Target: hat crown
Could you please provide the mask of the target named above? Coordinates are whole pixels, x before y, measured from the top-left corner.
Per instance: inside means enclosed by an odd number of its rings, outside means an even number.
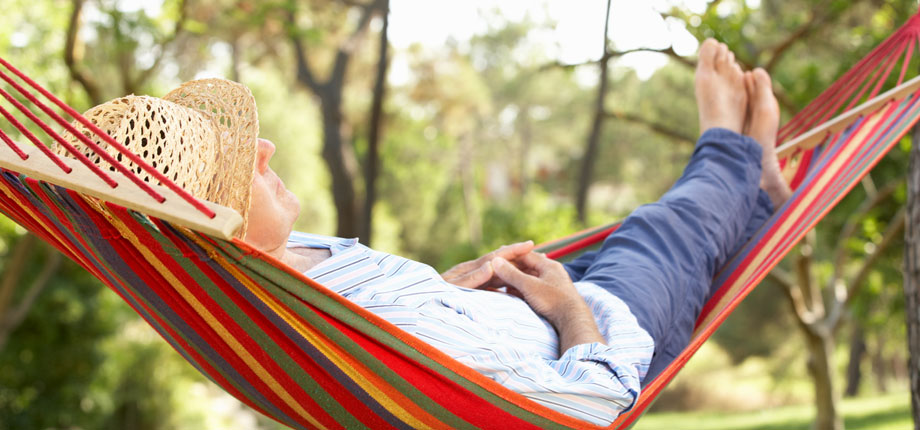
[[[240,84],[220,79],[207,79],[186,83],[163,98],[129,95],[97,106],[84,113],[85,117],[148,164],[194,196],[236,210],[245,220],[237,236],[241,238],[245,234],[252,182],[255,172],[256,139],[258,135],[258,124],[254,99],[248,89]],[[74,127],[144,181],[158,183],[152,176],[76,121]],[[114,172],[115,168],[102,161],[101,157],[74,136],[66,135],[68,141],[93,162]],[[64,146],[55,146],[54,151],[63,155],[69,155]]]

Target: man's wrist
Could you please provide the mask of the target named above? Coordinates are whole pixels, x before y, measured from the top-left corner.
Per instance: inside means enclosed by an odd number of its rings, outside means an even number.
[[[566,306],[567,311],[553,319],[548,318],[556,329],[559,337],[560,354],[572,347],[577,345],[591,343],[599,343],[606,344],[606,339],[601,335],[596,323],[594,316],[590,309],[580,296],[579,301],[570,304]]]
[[[559,303],[551,314],[547,315],[547,319],[558,330],[562,327],[576,324],[583,323],[586,318],[593,322],[593,314],[582,297],[577,296],[563,303]]]

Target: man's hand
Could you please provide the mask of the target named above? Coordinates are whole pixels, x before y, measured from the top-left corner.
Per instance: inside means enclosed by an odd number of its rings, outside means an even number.
[[[448,283],[467,288],[491,288],[501,286],[501,281],[495,277],[491,261],[496,258],[501,258],[509,261],[513,261],[529,253],[534,249],[533,241],[527,241],[504,246],[475,260],[458,264],[441,275]]]
[[[561,353],[576,345],[595,342],[607,343],[599,331],[591,311],[573,284],[570,277],[561,264],[538,253],[531,252],[514,260],[514,264],[503,258],[497,257],[492,260],[492,265],[495,275],[511,287],[515,289],[534,311],[548,320],[556,329],[559,335]]]

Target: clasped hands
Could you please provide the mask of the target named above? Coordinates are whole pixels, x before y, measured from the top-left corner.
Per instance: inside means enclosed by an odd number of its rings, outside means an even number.
[[[605,343],[597,328],[593,315],[584,300],[576,289],[568,273],[560,263],[534,251],[534,244],[531,240],[501,247],[475,260],[460,263],[441,275],[449,283],[465,288],[493,290],[503,286],[507,287],[507,292],[521,298],[539,315],[547,319],[556,329],[560,338],[560,347],[563,352],[570,347],[581,343],[598,342]]]

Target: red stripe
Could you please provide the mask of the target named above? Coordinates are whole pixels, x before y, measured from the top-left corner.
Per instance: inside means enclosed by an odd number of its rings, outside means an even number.
[[[734,284],[742,273],[736,268],[733,274],[728,277],[716,291],[710,300],[705,304],[697,321],[696,326],[708,315],[728,291],[721,286]],[[773,237],[780,226],[784,224],[793,212],[792,208],[801,204],[804,197],[814,186],[815,182],[806,183],[807,188],[799,193],[795,200],[787,203],[787,208],[774,222],[764,237]],[[756,245],[749,250],[738,267],[748,267],[753,259],[767,243],[765,241]],[[781,243],[776,246],[766,257],[767,260],[775,260],[777,254],[784,253],[785,246]],[[816,206],[820,203],[819,199],[814,199],[806,203],[805,213],[813,213]],[[863,123],[858,129],[853,131],[849,139],[838,144],[842,146],[850,144],[853,138],[860,133]],[[793,227],[787,231],[795,231],[800,224],[805,221],[805,217],[801,217],[793,221]],[[873,126],[873,130],[867,135],[871,137],[883,121],[879,121]],[[854,157],[858,155],[859,151],[854,151],[844,163],[850,163]],[[805,232],[801,232],[794,240],[798,240]]]
[[[209,265],[194,257],[195,253],[184,240],[175,236],[170,230],[157,221],[161,231],[185,255],[193,256],[190,260],[216,286],[253,322],[293,360],[323,388],[330,395],[347,410],[365,419],[363,423],[371,428],[382,428],[390,425],[342,385],[297,344],[257,309]],[[291,379],[294,385],[291,389],[297,392],[291,394],[296,398],[303,396],[313,398],[315,394],[308,393],[297,383]],[[294,312],[290,314],[306,326],[312,325]],[[283,373],[283,379],[290,379],[289,375],[283,369],[277,368],[278,373]],[[258,288],[260,284],[247,277],[245,278]],[[313,307],[307,304],[308,308],[315,311]],[[268,295],[272,294],[262,289]],[[277,365],[273,359],[272,364]]]
[[[618,224],[598,232],[553,251],[546,253],[547,258],[557,259],[591,246],[603,240],[619,228],[620,224]]]
[[[493,404],[484,401],[477,395],[457,384],[438,372],[421,365],[364,334],[359,332],[321,311],[317,313],[361,347],[411,384],[425,396],[475,427],[486,428],[494,428],[499,422],[503,428],[527,429],[539,429],[535,425],[515,416]]]
[[[231,243],[245,255],[251,254],[257,258],[272,265],[320,293],[335,301],[349,312],[358,315],[421,354],[439,363],[464,378],[493,393],[522,409],[569,427],[582,428],[586,427],[586,422],[536,404],[528,400],[518,393],[513,392],[470,368],[461,364],[434,347],[409,334],[365,309],[357,305],[291,268],[271,256],[255,250],[249,245],[235,238]],[[457,408],[448,404],[443,404],[450,412],[458,413]],[[427,368],[417,369],[423,374],[434,371]],[[396,355],[396,359],[413,362],[401,355]],[[331,324],[342,327],[341,322],[329,320]],[[428,377],[442,377],[439,375],[428,375]],[[371,338],[366,338],[373,343],[377,341]],[[600,428],[589,424],[588,428]],[[357,332],[357,336],[366,336],[362,333]],[[427,388],[424,390],[437,390],[437,388]],[[411,382],[418,379],[406,379]],[[418,390],[424,388],[417,385]],[[424,391],[430,397],[431,393]]]
[[[126,209],[113,204],[106,204],[112,214],[131,227],[132,231],[141,243],[153,251],[167,270],[177,278],[197,300],[246,351],[273,377],[288,394],[315,419],[323,425],[333,428],[339,428],[338,423],[307,395],[298,396],[293,393],[304,393],[300,388],[258,345],[203,289],[194,287],[197,283],[170,255],[163,256],[160,250],[161,245],[151,237],[143,226],[138,225]],[[296,420],[301,415],[288,405],[249,366],[214,330],[193,307],[158,274],[154,278],[160,282],[152,285],[164,300],[168,297],[169,307],[179,313],[181,308],[183,314],[180,318],[187,323],[198,322],[192,328],[242,375],[277,407]],[[134,262],[126,260],[127,263],[137,266]],[[300,422],[306,426],[310,424]]]
[[[6,204],[7,200],[0,199],[0,205],[12,212],[18,213],[17,221],[45,241],[54,245],[65,254],[107,285],[120,296],[136,312],[140,315],[148,315],[152,318],[151,325],[163,331],[176,342],[190,356],[200,365],[202,369],[230,393],[254,409],[264,414],[269,415],[259,406],[254,404],[246,399],[231,385],[205,361],[175,332],[137,297],[131,297],[142,306],[146,314],[134,306],[129,298],[106,277],[100,271],[104,266],[94,264],[83,258],[69,254],[61,244],[38,224],[36,218],[40,218],[48,222],[44,212],[25,200],[23,196],[16,194],[15,196],[22,206],[18,209]],[[79,194],[69,191],[70,195],[82,208],[86,214],[92,218],[95,211],[84,205]],[[46,196],[38,186],[38,182],[30,178],[28,185],[40,196]],[[120,247],[118,243],[110,242],[113,247],[118,249],[119,255],[128,255],[132,250],[124,247]],[[92,253],[92,248],[83,243],[83,249],[90,255],[92,260],[98,262],[99,258]],[[55,210],[56,206],[46,198],[41,198],[49,209]],[[28,207],[32,212],[33,216],[27,216],[23,214],[23,207]],[[103,218],[98,216],[94,218],[97,224],[108,222]],[[82,242],[83,236],[77,233],[76,237]],[[114,273],[112,279],[120,279]],[[169,344],[175,349],[175,345]]]
[[[211,366],[207,360],[197,352],[196,348],[190,344],[176,331],[172,328],[169,322],[158,316],[158,312],[145,303],[145,300],[137,296],[134,290],[125,289],[135,302],[144,308],[145,313],[140,312],[130,301],[123,297],[128,304],[140,315],[146,315],[153,319],[151,326],[164,331],[173,339],[186,354],[192,358],[208,376],[231,394],[238,398],[251,407],[265,414],[270,416],[263,408],[251,402],[226,380],[218,370]],[[77,193],[71,192],[75,200],[85,214],[91,218],[96,226],[110,233],[118,231],[106,219],[84,203]],[[126,262],[139,260],[143,262],[143,258],[138,251],[119,235],[119,239],[108,241],[110,246],[120,255],[125,257]],[[149,283],[150,279],[154,278],[158,275],[145,270],[135,273],[151,285],[162,285],[162,283]],[[118,288],[104,280],[117,294],[121,295]],[[177,345],[169,344],[179,352]],[[119,279],[118,275],[113,275],[114,279]],[[191,324],[194,322],[183,319]],[[165,298],[158,294],[166,302]]]

